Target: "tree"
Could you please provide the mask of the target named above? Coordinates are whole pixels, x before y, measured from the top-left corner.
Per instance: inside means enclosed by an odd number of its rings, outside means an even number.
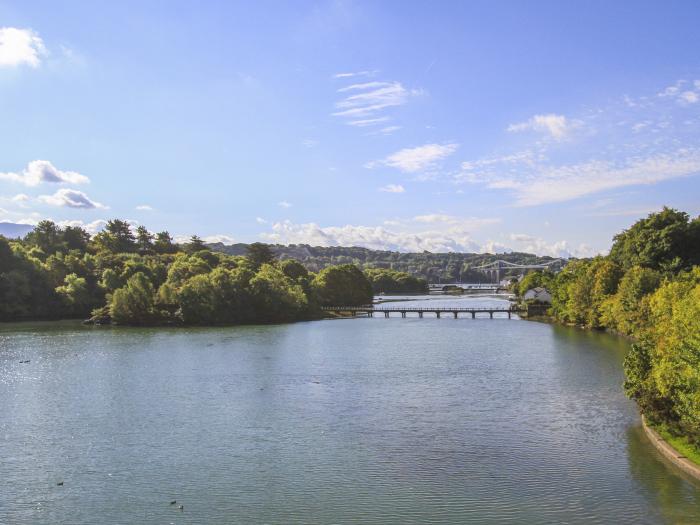
[[[62,230],[53,222],[49,220],[41,220],[25,238],[28,243],[38,246],[47,255],[53,254],[62,247]]]
[[[76,273],[67,274],[63,285],[56,288],[56,292],[62,297],[74,315],[78,315],[87,314],[94,305],[87,283],[86,279],[75,274]]]
[[[251,244],[247,247],[247,257],[251,262],[254,268],[256,269],[260,268],[263,264],[270,264],[274,262],[276,258],[275,255],[269,246],[265,244],[256,242]]]
[[[337,266],[331,266],[324,269],[316,276],[312,283],[320,302],[321,306],[359,306],[371,303],[373,298],[372,286],[365,274],[352,264],[346,264]]]
[[[186,246],[186,252],[192,254],[198,252],[198,251],[207,250],[207,248],[204,242],[201,238],[196,235],[192,235],[189,242]]]
[[[155,236],[154,248],[157,253],[162,254],[174,253],[177,252],[177,246],[174,245],[173,240],[168,231],[161,231],[163,232],[158,232]]]
[[[136,241],[128,223],[118,219],[114,219],[107,222],[104,230],[100,232],[95,236],[94,241],[98,248],[114,253],[128,253],[136,251]]]
[[[136,231],[136,241],[138,248],[141,253],[146,253],[150,252],[153,248],[153,243],[154,235],[149,232],[145,226],[139,226]]]
[[[697,219],[691,222],[687,213],[666,207],[660,212],[650,214],[647,218],[639,220],[630,228],[615,236],[613,245],[610,252],[610,258],[626,270],[634,266],[640,266],[666,272],[677,272],[684,269],[688,269],[693,265],[700,264],[700,223]]]
[[[250,288],[252,303],[254,305],[256,318],[261,321],[268,322],[286,322],[298,319],[306,309],[308,301],[302,287],[290,279],[278,268],[270,264],[263,264],[250,282]]]
[[[78,226],[66,226],[62,235],[63,243],[66,249],[71,250],[77,250],[83,252],[87,251],[87,246],[91,236],[82,228]]]
[[[140,272],[133,275],[127,282],[125,286],[114,291],[110,305],[110,314],[114,322],[121,324],[132,324],[137,325],[148,324],[154,320],[154,290],[152,284],[144,274]]]

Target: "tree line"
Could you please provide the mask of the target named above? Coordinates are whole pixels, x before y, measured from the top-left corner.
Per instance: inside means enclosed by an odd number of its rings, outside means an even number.
[[[636,401],[648,420],[670,434],[682,437],[696,447],[700,447],[700,217],[691,220],[686,212],[666,208],[638,221],[630,228],[615,236],[609,255],[570,262],[556,275],[547,272],[530,274],[514,287],[519,295],[536,286],[546,287],[552,294],[551,315],[561,322],[597,329],[607,329],[634,338],[634,343],[624,362],[626,378],[624,385],[627,395]]]
[[[103,231],[91,237],[83,228],[70,226],[62,228],[50,221],[41,221],[24,239],[10,240],[0,236],[0,321],[91,317],[95,322],[131,325],[178,324],[218,325],[253,323],[283,322],[318,318],[322,316],[321,306],[370,304],[374,293],[424,291],[427,287],[425,281],[401,272],[378,270],[364,273],[353,264],[330,265],[315,273],[294,259],[278,260],[268,245],[257,243],[248,245],[245,255],[234,256],[213,251],[196,235],[186,243],[178,245],[167,231],[152,233],[142,226],[133,230],[126,221],[115,219],[108,222]]]
[[[468,253],[433,253],[425,251],[420,253],[407,253],[384,250],[376,250],[360,247],[347,247],[341,246],[323,247],[300,244],[269,246],[280,259],[290,258],[298,260],[310,271],[318,272],[327,266],[342,264],[353,264],[364,270],[379,269],[396,271],[423,279],[430,283],[443,283],[466,282],[476,283],[489,282],[491,277],[474,268],[502,259],[515,264],[540,264],[556,260],[551,257],[518,252],[498,254]],[[214,250],[233,255],[242,255],[246,253],[248,244],[239,243],[228,245],[221,243],[213,243],[208,245]],[[505,277],[517,273],[506,271]]]

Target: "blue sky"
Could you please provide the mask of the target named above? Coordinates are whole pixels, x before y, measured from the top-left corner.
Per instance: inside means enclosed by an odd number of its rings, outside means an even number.
[[[614,234],[664,204],[700,214],[700,2],[509,2],[303,1],[196,2],[0,1],[0,221],[32,223],[44,218],[98,229],[105,219],[119,217],[182,237],[195,233],[212,240],[355,245],[411,251],[530,251],[552,255],[588,255],[607,250]]]

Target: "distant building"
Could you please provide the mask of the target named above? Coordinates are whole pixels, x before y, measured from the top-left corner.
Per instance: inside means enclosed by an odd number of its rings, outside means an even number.
[[[541,287],[537,287],[527,290],[523,296],[523,300],[527,302],[528,301],[537,302],[543,304],[552,304],[552,296],[545,288]]]

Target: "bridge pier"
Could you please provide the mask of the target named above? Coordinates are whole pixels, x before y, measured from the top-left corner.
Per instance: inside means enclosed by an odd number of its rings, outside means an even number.
[[[490,317],[492,320],[493,318],[494,311],[493,313],[493,311],[489,311]]]
[[[419,313],[419,318],[423,318],[423,312],[421,311],[417,312]]]
[[[437,311],[435,312],[438,319],[442,316],[440,316],[440,311]]]
[[[475,319],[476,317],[476,312],[472,311],[471,313],[472,319]]]
[[[406,318],[406,312],[404,311],[401,312],[402,318]]]
[[[385,318],[389,318],[389,312],[384,312],[385,316]]]
[[[458,313],[459,312],[455,311],[452,313],[454,314],[454,318],[457,319],[458,317]]]
[[[511,319],[511,313],[512,312],[508,311],[508,319]]]

